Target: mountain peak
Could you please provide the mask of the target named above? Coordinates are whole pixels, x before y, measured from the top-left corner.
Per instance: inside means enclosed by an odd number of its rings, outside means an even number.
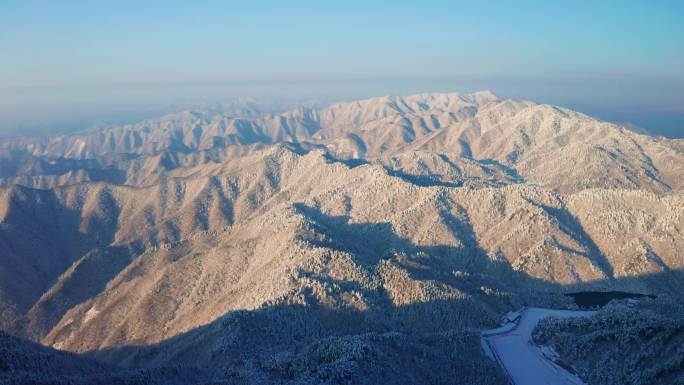
[[[470,97],[475,99],[479,101],[485,101],[490,102],[499,101],[500,99],[495,93],[488,89],[485,89],[485,90],[474,92],[470,94]]]

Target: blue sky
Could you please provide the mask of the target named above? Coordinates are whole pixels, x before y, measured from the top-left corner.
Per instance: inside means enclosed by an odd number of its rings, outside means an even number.
[[[0,1],[0,115],[0,128],[21,125],[27,127],[41,119],[44,125],[71,116],[113,116],[124,111],[160,110],[171,103],[205,99],[213,100],[242,95],[266,98],[347,98],[429,91],[468,91],[487,87],[499,94],[574,107],[608,119],[657,125],[671,137],[684,127],[676,116],[684,116],[684,1],[354,1],[30,1]],[[665,123],[644,117],[668,115]]]

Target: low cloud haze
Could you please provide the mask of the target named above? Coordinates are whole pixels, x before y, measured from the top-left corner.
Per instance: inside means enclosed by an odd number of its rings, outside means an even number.
[[[194,108],[203,103],[224,103],[243,96],[266,101],[272,100],[296,102],[313,101],[329,102],[386,95],[404,95],[426,92],[470,92],[488,89],[503,98],[523,99],[571,108],[595,117],[654,134],[675,138],[684,138],[684,86],[665,79],[624,77],[547,78],[419,79],[365,79],[319,80],[223,81],[165,84],[139,84],[83,86],[15,87],[0,90],[0,131],[1,135],[34,134],[53,134],[79,131],[99,126],[127,123],[176,111]]]

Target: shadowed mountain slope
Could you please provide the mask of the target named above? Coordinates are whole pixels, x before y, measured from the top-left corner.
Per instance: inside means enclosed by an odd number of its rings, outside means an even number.
[[[69,349],[84,350],[137,341],[144,343],[155,342],[214,319],[229,310],[257,307],[298,287],[299,272],[309,266],[326,266],[334,256],[347,260],[345,270],[355,271],[389,253],[425,254],[445,264],[432,269],[436,275],[442,270],[484,273],[494,261],[511,267],[490,272],[500,280],[514,284],[517,271],[546,282],[569,284],[603,281],[603,286],[613,288],[609,281],[614,277],[682,268],[675,251],[682,247],[682,195],[658,196],[651,193],[598,190],[563,196],[542,188],[520,185],[473,188],[416,185],[387,172],[382,166],[369,164],[351,168],[339,162],[330,162],[320,150],[300,155],[280,146],[259,153],[252,166],[214,176],[171,178],[162,184],[141,188],[95,184],[83,184],[46,191],[14,187],[4,193],[7,210],[3,238],[10,242],[23,238],[9,235],[25,226],[33,228],[59,228],[60,248],[74,258],[44,273],[35,263],[57,259],[13,246],[6,255],[33,269],[20,273],[7,271],[3,298],[23,298],[5,309],[15,309],[25,334],[65,348],[70,340],[78,343]],[[19,287],[52,280],[55,284],[31,295]],[[30,247],[43,253],[54,252],[48,236],[45,243],[33,238]],[[12,213],[41,202],[46,205],[45,209],[22,211],[22,223]],[[52,224],[60,211],[73,212],[71,222]],[[95,299],[69,287],[89,287]],[[656,290],[645,283],[638,290]]]

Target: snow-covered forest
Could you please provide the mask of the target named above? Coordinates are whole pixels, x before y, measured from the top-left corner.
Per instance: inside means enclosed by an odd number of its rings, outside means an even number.
[[[617,385],[628,384],[639,385],[684,384],[684,306],[681,302],[658,299],[637,301],[614,301],[598,312],[595,316],[586,318],[548,318],[541,321],[533,333],[534,342],[543,345],[551,345],[565,363],[572,367],[589,385]]]

